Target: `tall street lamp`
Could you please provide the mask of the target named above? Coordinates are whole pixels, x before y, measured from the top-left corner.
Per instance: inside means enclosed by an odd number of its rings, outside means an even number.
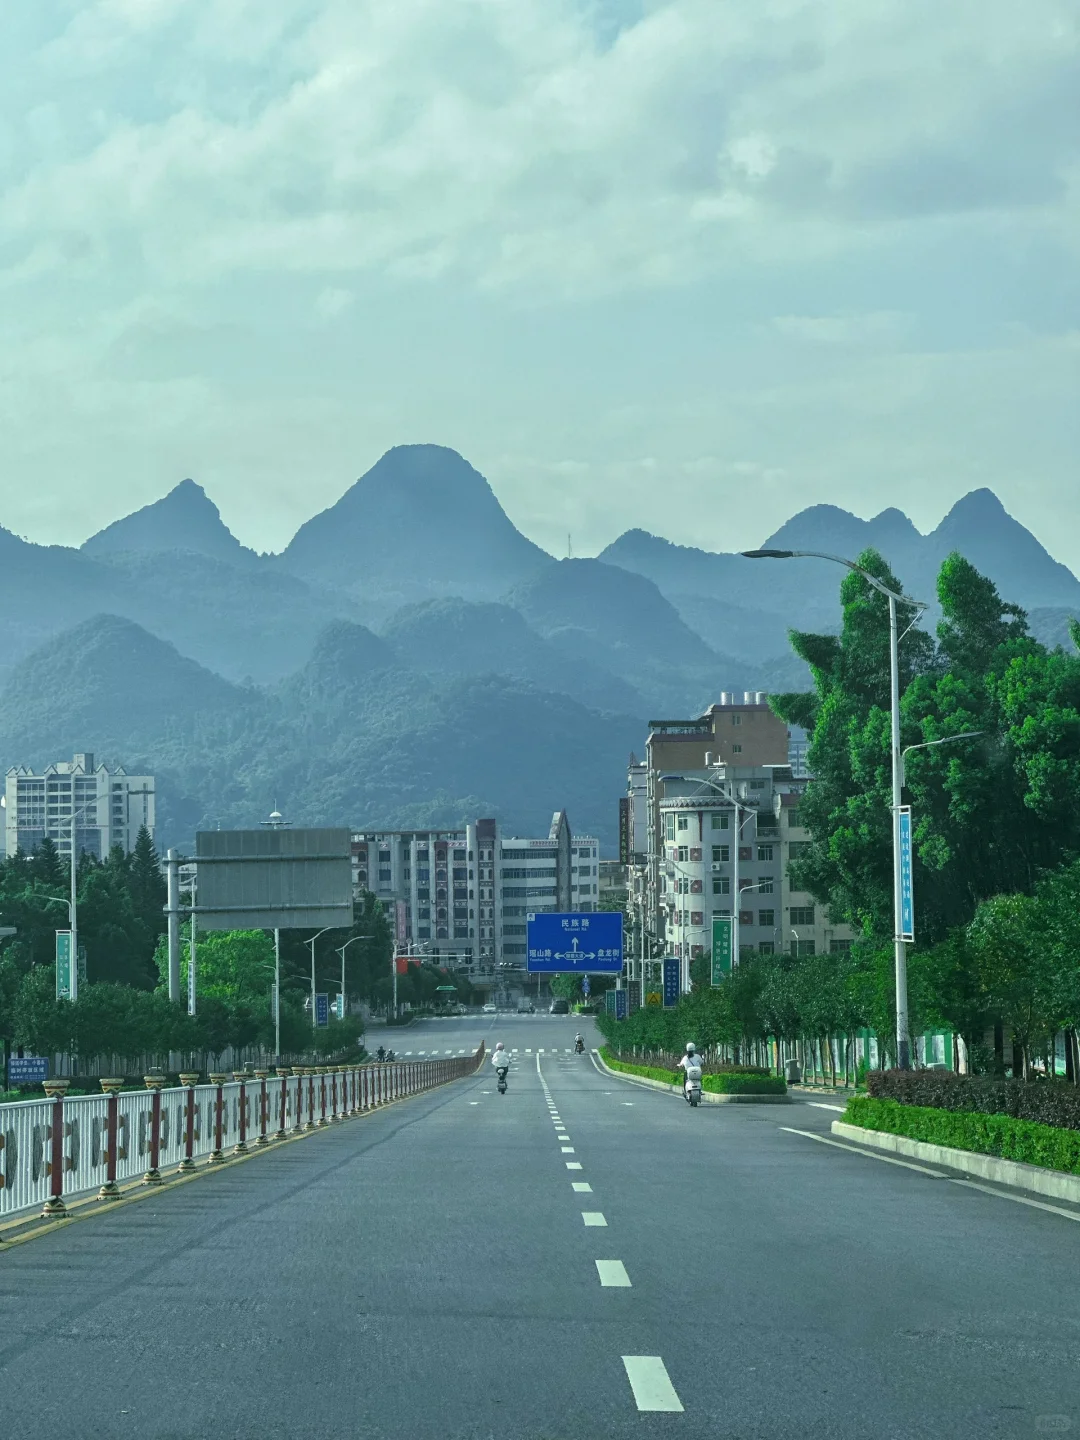
[[[311,952],[311,1001],[312,1023],[313,1030],[317,1029],[316,1008],[316,982],[315,959],[315,943],[320,936],[328,931],[338,927],[328,926],[320,930],[305,943],[309,944]]]
[[[347,940],[343,946],[338,948],[337,952],[341,958],[341,985],[339,1013],[339,1019],[343,1020],[345,1013],[345,953],[351,944],[368,937],[364,935],[357,935]]]
[[[820,558],[839,564],[860,575],[869,585],[887,598],[889,608],[891,752],[894,927],[894,960],[896,1007],[897,1063],[899,1069],[910,1069],[906,947],[902,921],[902,871],[900,829],[902,798],[902,758],[900,744],[900,725],[898,604],[916,607],[909,628],[927,607],[924,603],[892,590],[863,567],[845,558],[827,553],[768,549],[741,552],[745,558],[758,559]]]

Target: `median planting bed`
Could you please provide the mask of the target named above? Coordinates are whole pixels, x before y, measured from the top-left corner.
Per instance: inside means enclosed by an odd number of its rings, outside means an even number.
[[[773,1076],[765,1071],[750,1067],[725,1067],[703,1073],[702,1090],[719,1094],[746,1094],[783,1095],[787,1093],[786,1082],[780,1077]],[[606,1047],[599,1051],[604,1061],[611,1069],[631,1075],[662,1082],[674,1086],[682,1084],[683,1075],[681,1070],[632,1063],[621,1060],[613,1051]]]

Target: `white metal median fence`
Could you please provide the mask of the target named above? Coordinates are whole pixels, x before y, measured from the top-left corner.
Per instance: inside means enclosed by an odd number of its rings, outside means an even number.
[[[38,1210],[46,1217],[63,1217],[68,1201],[97,1194],[102,1201],[120,1196],[122,1184],[141,1177],[146,1185],[160,1184],[171,1173],[184,1174],[283,1140],[297,1133],[327,1127],[399,1099],[475,1073],[484,1062],[484,1044],[472,1057],[349,1066],[287,1067],[242,1074],[211,1073],[207,1084],[196,1074],[182,1074],[180,1086],[166,1088],[164,1076],[145,1076],[146,1090],[124,1090],[122,1079],[101,1079],[102,1094],[68,1097],[69,1080],[45,1081],[46,1097],[0,1105],[0,1221]]]

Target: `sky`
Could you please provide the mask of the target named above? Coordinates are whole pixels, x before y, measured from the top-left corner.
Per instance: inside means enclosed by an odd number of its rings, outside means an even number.
[[[431,441],[455,447],[486,475],[514,523],[553,553],[591,554],[633,525],[712,550],[754,545],[805,505],[829,501],[865,516],[897,504],[926,532],[967,490],[988,485],[1058,558],[1080,572],[1080,6],[1072,0],[508,0],[37,0],[0,7],[0,525],[37,542],[73,544],[190,476],[201,482],[238,538],[259,550],[281,550],[301,522],[333,501],[392,444]]]

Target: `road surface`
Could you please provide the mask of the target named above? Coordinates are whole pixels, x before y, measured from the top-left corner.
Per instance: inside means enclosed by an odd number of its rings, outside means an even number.
[[[1046,1211],[829,1144],[830,1097],[783,1106],[701,1106],[601,1075],[590,1058],[569,1054],[578,1020],[544,1016],[434,1022],[393,1034],[398,1054],[452,1051],[501,1038],[516,1052],[507,1096],[496,1094],[492,1069],[190,1184],[34,1240],[0,1255],[0,1379],[10,1434],[139,1440],[398,1440],[621,1440],[625,1437],[749,1440],[1011,1437],[1080,1432],[1079,1224],[1068,1206]]]

